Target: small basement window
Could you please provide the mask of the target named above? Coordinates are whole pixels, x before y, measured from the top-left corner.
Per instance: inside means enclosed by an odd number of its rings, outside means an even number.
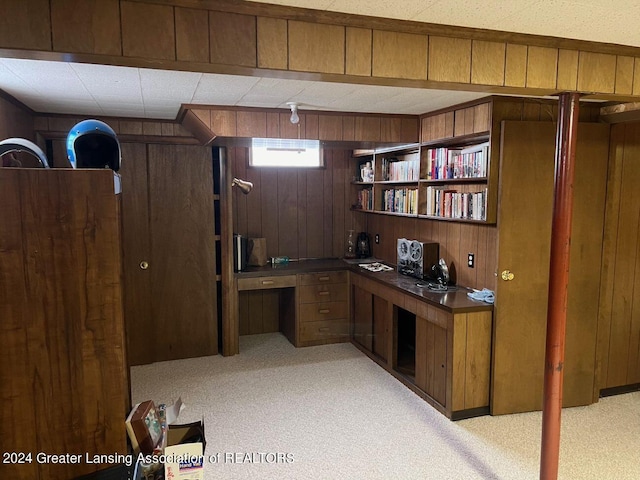
[[[250,152],[250,166],[257,167],[305,167],[310,168],[323,166],[322,151],[319,140],[280,139],[272,138],[253,138]]]

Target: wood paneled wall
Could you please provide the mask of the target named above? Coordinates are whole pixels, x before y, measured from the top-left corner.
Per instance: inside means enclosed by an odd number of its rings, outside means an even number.
[[[367,230],[371,236],[373,255],[387,262],[397,264],[397,238],[404,238],[426,242],[438,242],[440,247],[440,256],[445,260],[456,277],[457,283],[474,288],[488,288],[495,290],[496,281],[495,272],[497,263],[496,242],[497,230],[495,225],[486,225],[391,216],[360,213],[367,216]],[[475,253],[475,267],[470,269],[467,265],[467,253]],[[380,244],[374,244],[375,233],[380,235]]]
[[[607,190],[600,297],[598,321],[596,370],[596,395],[600,389],[640,383],[640,300],[640,247],[640,158],[640,123],[613,125],[611,129],[610,162]]]
[[[349,209],[351,203],[350,182],[354,169],[351,163],[351,152],[347,150],[324,149],[325,168],[315,169],[256,168],[248,167],[248,149],[243,147],[228,148],[228,160],[233,163],[234,176],[253,182],[255,188],[247,195],[242,194],[238,189],[234,189],[234,232],[252,237],[265,237],[267,242],[267,252],[269,256],[288,256],[293,259],[341,257],[344,253],[347,232],[350,228],[358,229],[364,226]]]
[[[350,211],[351,198],[350,183],[354,168],[349,150],[324,149],[325,168],[316,169],[248,168],[248,149],[244,147],[227,148],[228,158],[235,176],[253,182],[255,188],[246,196],[237,189],[233,192],[234,217],[234,232],[251,237],[266,237],[268,256],[288,256],[293,259],[343,257],[348,229],[364,230],[366,219]],[[278,331],[279,304],[277,291],[239,292],[240,335]]]
[[[418,138],[419,117],[414,115],[357,114],[317,111],[299,111],[300,122],[296,125],[290,123],[290,110],[250,108],[191,106],[186,106],[182,124],[206,145],[216,137],[261,138],[290,138],[315,139],[327,141],[398,143],[416,143]]]
[[[0,90],[0,141],[8,138],[17,137],[35,141],[34,126],[34,119],[32,114],[25,108],[20,107],[10,96],[5,97]]]
[[[64,59],[63,54],[73,54],[85,61],[121,65],[157,68],[252,75],[260,75],[276,69],[283,76],[314,79],[320,74],[330,81],[414,86],[449,89],[453,86],[475,91],[527,94],[552,94],[559,90],[591,92],[610,99],[640,96],[640,49],[634,47],[450,26],[360,16],[274,5],[222,0],[28,0],[19,2],[3,0],[3,15],[0,19],[0,48],[11,49],[19,56],[28,57],[50,52],[46,59]]]

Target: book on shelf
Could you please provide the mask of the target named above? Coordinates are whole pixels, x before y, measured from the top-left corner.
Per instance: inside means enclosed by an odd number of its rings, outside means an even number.
[[[383,190],[382,195],[382,211],[388,212],[410,214],[417,214],[418,196],[418,190],[414,188],[402,188],[400,189],[393,189]]]
[[[426,174],[428,180],[437,180],[471,178],[481,178],[486,177],[489,152],[489,142],[484,143],[464,148],[451,148],[443,147],[428,149],[426,155],[427,163]]]
[[[373,193],[371,188],[366,188],[358,191],[358,202],[357,204],[360,209],[365,210],[373,210]]]
[[[454,189],[442,187],[430,186],[426,188],[426,215],[446,218],[476,220],[486,220],[487,188],[477,192],[460,192]]]
[[[417,181],[420,176],[420,162],[419,158],[408,160],[398,160],[391,158],[383,158],[381,165],[382,170],[381,175],[383,181],[397,181],[401,182],[406,181]]]

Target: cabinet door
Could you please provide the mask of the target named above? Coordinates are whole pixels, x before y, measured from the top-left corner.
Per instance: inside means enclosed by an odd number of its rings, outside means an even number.
[[[388,360],[388,333],[390,329],[392,310],[390,310],[390,303],[386,300],[375,295],[373,297],[373,315],[372,338],[372,352],[385,360]]]
[[[372,352],[373,346],[373,294],[357,286],[353,285],[353,339],[368,350]]]
[[[212,159],[210,150],[204,147],[171,145],[125,145],[123,147],[123,220],[125,296],[125,314],[129,339],[129,356],[131,365],[189,357],[217,354],[217,324]],[[148,268],[141,268],[141,262],[147,262]]]
[[[542,405],[551,227],[553,202],[555,139],[555,124],[543,122],[503,122],[501,136],[500,193],[498,219],[498,278],[495,313],[494,348],[492,367],[492,414],[521,412],[541,409]],[[579,124],[574,185],[574,204],[564,378],[564,406],[584,405],[592,402],[599,279],[608,147],[609,126],[600,124]],[[515,274],[512,281],[503,281],[500,277],[505,269]]]
[[[447,330],[429,321],[425,317],[416,316],[416,344],[415,349],[416,355],[415,378],[416,385],[446,408],[447,354]]]

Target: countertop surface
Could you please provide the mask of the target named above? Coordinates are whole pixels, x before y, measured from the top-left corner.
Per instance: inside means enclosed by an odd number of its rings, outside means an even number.
[[[433,305],[455,313],[492,310],[494,305],[471,299],[466,294],[472,290],[463,286],[450,287],[447,292],[435,291],[429,288],[427,281],[401,274],[396,271],[371,272],[360,267],[357,263],[371,263],[372,259],[360,260],[346,260],[335,258],[328,259],[316,259],[291,261],[287,264],[279,264],[260,267],[248,267],[245,271],[235,273],[237,279],[279,275],[292,275],[304,273],[346,269],[406,294],[414,296]]]

